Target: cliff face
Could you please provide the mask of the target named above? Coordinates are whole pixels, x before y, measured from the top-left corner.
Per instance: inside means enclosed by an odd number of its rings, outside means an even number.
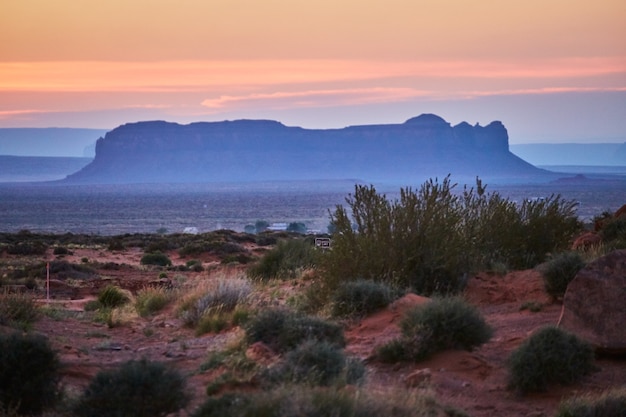
[[[65,182],[81,183],[207,182],[281,180],[340,179],[352,178],[372,182],[399,182],[405,184],[436,176],[440,177],[450,174],[454,176],[490,178],[528,178],[544,175],[545,171],[537,169],[509,152],[507,131],[501,122],[493,122],[485,127],[463,123],[453,127],[440,117],[433,115],[421,115],[402,124],[355,126],[340,129],[316,130],[285,126],[278,122],[242,120],[181,125],[159,121],[127,124],[113,130],[97,141],[95,160],[76,174],[69,175]]]

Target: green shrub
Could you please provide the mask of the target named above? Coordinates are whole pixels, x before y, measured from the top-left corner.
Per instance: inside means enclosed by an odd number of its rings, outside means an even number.
[[[464,288],[468,274],[476,270],[492,269],[495,264],[500,268],[529,268],[543,261],[547,254],[567,248],[571,238],[583,227],[575,212],[576,203],[553,195],[545,199],[518,204],[502,197],[497,193],[486,193],[486,188],[478,179],[476,189],[465,188],[462,193],[453,192],[456,186],[447,176],[441,183],[436,180],[426,181],[417,192],[410,188],[400,189],[400,199],[390,201],[372,186],[355,186],[355,191],[345,199],[348,207],[338,206],[331,216],[333,235],[333,249],[323,256],[324,279],[328,288],[335,289],[342,282],[359,278],[378,280],[396,284],[424,295],[457,293]]]
[[[65,247],[61,246],[58,246],[54,248],[53,253],[55,255],[66,255],[71,254],[71,251]]]
[[[556,417],[622,417],[626,416],[626,386],[607,391],[599,395],[593,395],[589,394],[575,397],[566,400],[561,403],[557,412]]]
[[[47,246],[45,243],[38,241],[28,241],[26,242],[20,242],[7,246],[5,250],[8,254],[17,255],[44,255],[47,250]]]
[[[298,272],[315,266],[318,263],[319,253],[312,244],[303,239],[280,240],[277,245],[269,251],[255,264],[248,269],[248,275],[253,278],[267,280],[277,278],[286,279],[296,277]]]
[[[487,324],[478,310],[459,297],[446,297],[444,298],[435,298],[425,304],[416,307],[408,311],[400,323],[402,334],[400,340],[393,341],[387,346],[383,346],[378,352],[380,359],[421,361],[433,353],[449,349],[461,349],[470,350],[488,341],[492,334],[492,330]]]
[[[199,321],[196,325],[195,330],[196,335],[199,336],[208,333],[218,333],[223,330],[228,328],[231,321],[231,316],[230,312],[216,311],[202,316]]]
[[[95,269],[87,265],[70,263],[64,260],[55,260],[49,263],[49,269],[51,274],[56,274],[57,278],[61,280],[67,279],[86,280],[96,277],[98,273]],[[39,276],[45,276],[46,272],[46,265],[43,263],[38,266],[38,272]]]
[[[172,299],[172,293],[166,289],[160,288],[146,288],[139,291],[135,300],[135,308],[139,315],[143,317],[146,317],[159,311],[169,304]]]
[[[0,335],[0,409],[4,411],[14,409],[21,414],[39,414],[44,410],[53,406],[59,398],[59,373],[60,365],[57,355],[50,346],[47,339],[40,335],[15,333],[7,335]]]
[[[147,417],[164,416],[176,412],[187,405],[189,398],[185,388],[185,379],[177,372],[169,369],[163,364],[145,360],[125,362],[118,369],[102,371],[96,375],[76,404],[74,412],[77,417]]]
[[[557,255],[547,262],[538,268],[543,277],[546,292],[554,298],[562,298],[564,295],[569,284],[575,277],[578,272],[585,266],[585,262],[579,252],[565,252]]]
[[[622,216],[615,218],[611,216],[611,217],[604,222],[600,233],[602,237],[604,242],[619,241],[626,241],[626,216]]]
[[[160,239],[149,243],[145,249],[145,252],[150,253],[164,252],[173,248],[169,240],[167,239]]]
[[[141,265],[153,265],[165,267],[173,265],[170,259],[166,254],[159,252],[155,252],[153,253],[147,253],[143,255],[140,261]]]
[[[29,294],[17,293],[11,293],[0,288],[0,325],[5,325],[19,329],[28,330],[32,325],[40,316],[40,309]]]
[[[129,302],[130,300],[122,290],[118,287],[111,285],[107,285],[106,287],[99,291],[97,299],[101,306],[108,308],[113,308],[121,306]]]
[[[202,272],[204,269],[200,260],[190,260],[186,262],[186,267],[191,270],[195,272]]]
[[[387,284],[368,280],[359,279],[359,280],[341,283],[332,296],[332,314],[335,316],[343,316],[366,315],[381,309],[385,307],[398,297],[399,293]]]
[[[271,382],[280,384],[291,383],[302,383],[314,386],[324,386],[347,383],[356,383],[364,376],[364,368],[361,362],[349,361],[342,349],[337,346],[324,341],[309,340],[299,345],[293,350],[287,353],[284,361],[270,369],[267,376]]]
[[[267,309],[260,312],[245,323],[246,338],[249,343],[262,342],[279,352],[285,352],[293,349],[300,344],[308,340],[326,341],[342,347],[345,343],[342,327],[338,324],[326,321],[316,317],[301,315],[286,309]]]
[[[123,240],[119,239],[111,239],[109,242],[108,246],[108,250],[113,252],[114,251],[123,251],[125,250],[125,246]]]
[[[545,391],[550,384],[566,384],[573,383],[589,373],[594,369],[594,355],[592,347],[587,343],[568,333],[556,327],[548,326],[539,330],[521,344],[511,355],[508,360],[509,378],[509,387],[523,393],[539,391]]]

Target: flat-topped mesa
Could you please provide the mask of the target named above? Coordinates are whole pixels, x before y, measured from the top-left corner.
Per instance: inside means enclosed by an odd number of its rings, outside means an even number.
[[[184,125],[162,121],[151,121],[125,124],[109,132],[97,142],[95,160],[79,172],[68,176],[65,182],[96,183],[189,182],[245,181],[358,178],[370,182],[389,181],[410,183],[437,176],[454,175],[485,178],[494,177],[537,176],[545,173],[510,153],[508,147],[508,134],[503,124],[497,120],[484,127],[463,122],[453,127],[440,116],[424,114],[399,124],[352,126],[340,129],[308,129],[287,126],[272,120],[245,120],[214,122],[201,122]]]

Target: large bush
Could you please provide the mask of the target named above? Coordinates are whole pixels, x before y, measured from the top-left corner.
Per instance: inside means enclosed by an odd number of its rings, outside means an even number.
[[[169,369],[163,364],[145,360],[125,362],[118,369],[102,371],[96,375],[76,404],[74,411],[77,417],[151,417],[164,416],[177,411],[186,406],[189,400],[185,387],[185,379],[177,372]]]
[[[554,298],[561,298],[565,293],[568,285],[575,277],[578,272],[585,266],[585,262],[579,252],[565,252],[557,255],[541,266],[539,269],[543,277],[546,292]]]
[[[576,203],[564,200],[557,196],[517,204],[494,193],[487,193],[481,182],[477,180],[476,188],[466,188],[461,192],[455,192],[455,186],[447,176],[441,183],[436,180],[426,181],[417,192],[410,188],[400,189],[400,198],[392,201],[377,192],[375,188],[357,185],[354,192],[346,200],[348,208],[339,205],[331,216],[333,231],[333,249],[324,256],[325,279],[329,287],[336,288],[342,281],[362,278],[392,282],[426,295],[458,292],[464,287],[468,273],[478,269],[492,268],[494,264],[516,268],[529,268],[543,261],[548,253],[566,248],[572,236],[582,228],[575,212]]]
[[[262,342],[279,352],[284,352],[294,349],[300,344],[308,340],[326,341],[332,344],[341,346],[345,344],[343,330],[340,325],[312,316],[301,315],[286,309],[268,309],[260,312],[249,320],[245,326],[246,338],[249,343]]]
[[[59,398],[59,359],[50,346],[47,339],[39,335],[15,333],[7,335],[0,335],[0,407],[1,411],[15,410],[21,414],[39,414],[44,410],[53,406]]]
[[[335,316],[348,316],[365,315],[381,309],[385,307],[398,297],[399,292],[385,283],[381,283],[369,280],[348,281],[340,284],[332,297],[332,314]]]
[[[574,335],[555,327],[549,326],[541,329],[535,333],[513,352],[508,360],[509,378],[509,387],[523,393],[539,391],[545,391],[550,384],[566,384],[573,383],[592,371],[594,367],[594,353],[591,346]]]
[[[378,353],[381,360],[392,362],[403,360],[418,361],[423,360],[433,353],[449,349],[461,349],[470,350],[486,342],[491,338],[492,330],[487,324],[478,310],[459,297],[447,297],[445,298],[435,298],[425,304],[415,307],[407,312],[400,323],[402,337],[383,346],[379,349]]]

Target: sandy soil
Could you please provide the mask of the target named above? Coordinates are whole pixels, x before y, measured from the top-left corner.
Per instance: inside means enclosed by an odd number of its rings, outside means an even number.
[[[365,359],[368,371],[367,384],[372,388],[416,389],[407,387],[407,378],[416,371],[428,369],[430,376],[423,382],[436,392],[440,401],[458,407],[474,417],[501,416],[552,416],[561,399],[579,393],[597,391],[626,384],[626,361],[613,358],[597,358],[598,371],[574,386],[556,387],[545,393],[520,397],[506,389],[507,373],[505,364],[508,356],[524,339],[541,326],[557,323],[562,306],[552,301],[544,292],[539,274],[530,270],[513,272],[505,276],[481,274],[471,279],[465,294],[468,300],[479,307],[494,330],[494,336],[489,342],[472,352],[446,351],[418,364],[384,365],[371,359],[374,347],[400,334],[397,325],[404,309],[425,301],[417,296],[406,297],[385,310],[364,319],[349,324],[345,334],[348,341],[347,352]],[[63,366],[63,382],[68,391],[78,393],[99,370],[117,365],[127,360],[144,358],[171,363],[188,376],[188,385],[194,396],[192,408],[204,401],[206,386],[216,375],[198,372],[200,365],[206,360],[207,352],[223,348],[242,336],[239,329],[196,337],[192,329],[185,328],[171,308],[151,318],[135,318],[125,325],[113,328],[79,318],[85,302],[97,295],[98,285],[84,289],[78,300],[54,299],[50,303],[74,312],[75,316],[56,320],[46,316],[36,323],[35,330],[47,335],[60,354]],[[112,282],[134,292],[158,276],[158,271],[136,268],[101,271],[106,277],[101,285]],[[115,262],[120,264],[139,265],[140,251],[131,250],[117,253],[80,248],[65,260],[79,263],[83,257],[102,262]],[[520,309],[523,303],[530,301],[543,304],[541,311],[535,313]],[[199,273],[184,272],[191,279],[207,279],[207,271]],[[174,264],[183,264],[186,260],[170,254]],[[214,260],[203,259],[205,266]]]

